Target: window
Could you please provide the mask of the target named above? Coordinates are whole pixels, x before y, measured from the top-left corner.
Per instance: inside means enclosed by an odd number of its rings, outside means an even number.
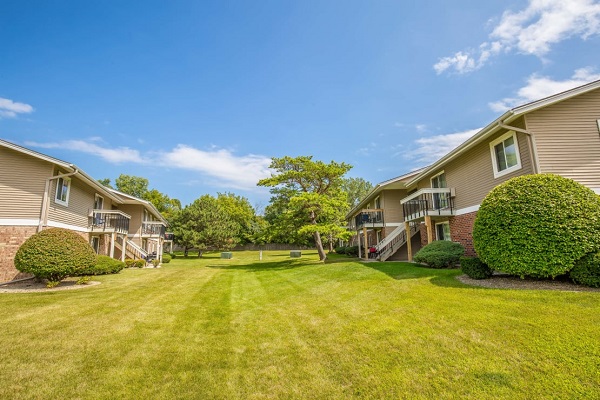
[[[57,183],[56,193],[55,200],[56,203],[61,204],[68,207],[69,194],[70,188],[70,184],[71,182],[69,178],[58,178]]]
[[[103,197],[97,194],[95,195],[94,208],[96,210],[102,210],[103,208]]]
[[[502,136],[490,144],[493,162],[494,174],[496,178],[521,168],[521,163],[519,153],[517,138],[515,132],[509,131],[508,133]]]
[[[446,193],[434,193],[432,197],[433,197],[433,209],[435,210],[448,208],[449,204],[449,195]],[[445,172],[442,172],[437,175],[431,178],[431,188],[445,188],[447,187],[445,175]]]
[[[445,240],[449,241],[451,240],[449,222],[442,222],[444,223],[439,223],[435,225],[436,231],[436,236],[437,240]]]

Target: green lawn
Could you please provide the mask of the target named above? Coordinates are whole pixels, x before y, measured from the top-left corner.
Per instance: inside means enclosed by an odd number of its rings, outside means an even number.
[[[419,268],[405,263],[361,263],[340,259],[323,265],[314,252],[292,261],[288,252],[266,252],[262,262],[256,252],[244,252],[227,261],[210,254],[203,259],[176,259],[159,269],[129,269],[117,275],[96,278],[103,284],[80,290],[46,293],[0,294],[0,398],[208,399],[371,398],[551,399],[600,398],[600,293],[487,289],[464,286],[453,278],[460,271]]]

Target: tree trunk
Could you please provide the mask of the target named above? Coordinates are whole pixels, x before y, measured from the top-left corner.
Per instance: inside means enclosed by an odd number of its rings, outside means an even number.
[[[188,253],[189,249],[186,245],[184,248],[184,257],[188,258],[186,257],[188,257]]]
[[[198,252],[198,257],[201,258],[203,253],[203,252],[204,251],[200,250]]]
[[[321,261],[325,261],[327,257],[325,251],[324,251],[319,231],[315,231],[313,236],[314,236],[315,245],[316,245],[319,256]]]

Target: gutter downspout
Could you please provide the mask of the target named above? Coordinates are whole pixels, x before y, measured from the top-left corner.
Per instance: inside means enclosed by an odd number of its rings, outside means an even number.
[[[511,126],[504,123],[504,121],[499,121],[498,126],[505,129],[514,131],[526,134],[528,139],[528,145],[530,149],[530,155],[532,159],[533,166],[533,170],[534,174],[540,173],[539,160],[537,154],[537,150],[534,136],[532,132],[528,130],[516,127]]]
[[[41,231],[43,227],[47,225],[49,198],[50,181],[57,179],[71,176],[77,174],[79,170],[75,166],[71,164],[70,166],[74,171],[69,173],[57,175],[46,179],[44,192],[42,201],[40,219],[37,230],[37,233]]]

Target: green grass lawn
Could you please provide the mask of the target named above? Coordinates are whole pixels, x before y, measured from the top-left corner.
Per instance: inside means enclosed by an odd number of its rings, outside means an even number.
[[[319,263],[315,252],[304,252],[301,259],[289,259],[289,252],[265,252],[261,262],[257,252],[243,252],[226,261],[211,253],[203,258],[176,259],[159,269],[128,269],[117,275],[97,277],[103,284],[79,290],[46,293],[0,294],[0,399],[24,398],[179,399],[399,398],[544,399],[600,398],[600,293],[487,289],[464,286],[454,278],[460,271],[427,269],[404,263],[361,263],[342,258],[326,264]]]

